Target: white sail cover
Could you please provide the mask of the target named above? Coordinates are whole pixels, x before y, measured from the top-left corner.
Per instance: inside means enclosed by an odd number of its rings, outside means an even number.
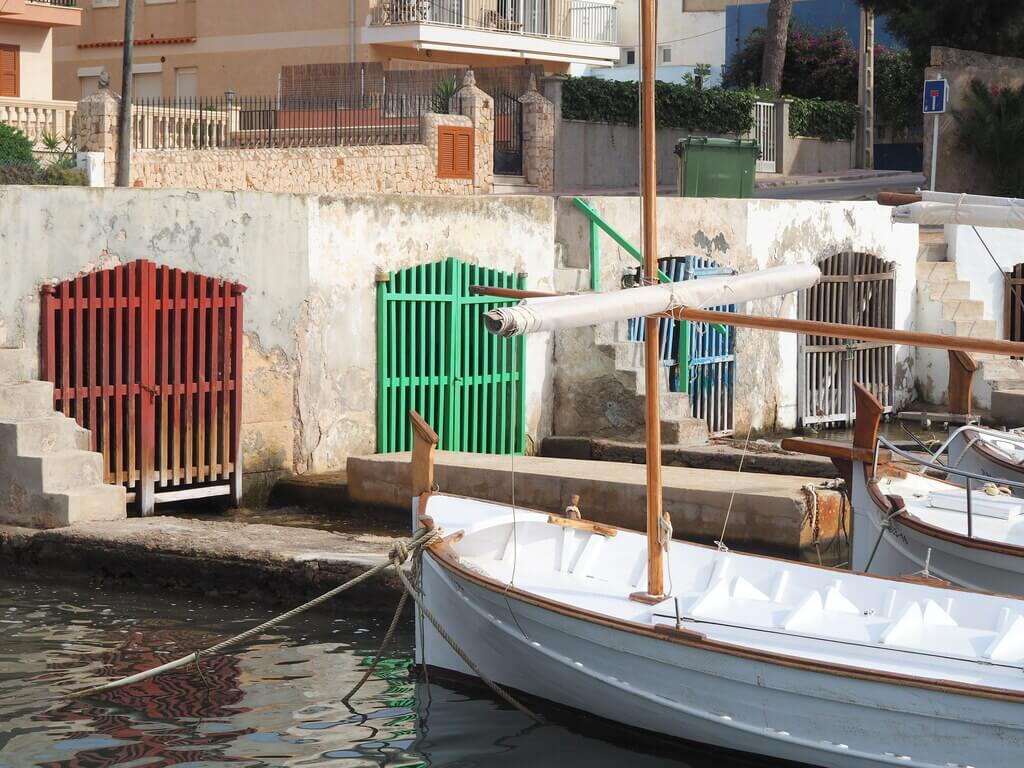
[[[820,279],[820,271],[815,265],[802,264],[776,267],[745,274],[663,284],[606,293],[594,293],[525,299],[518,305],[496,309],[483,314],[488,331],[501,336],[511,336],[589,326],[636,317],[651,315],[682,307],[699,308],[734,304],[781,295],[811,287]]]
[[[920,194],[922,200],[927,202],[954,203],[977,205],[1012,207],[1024,208],[1024,200],[1016,198],[1001,197],[978,195],[963,193],[937,192],[921,189]]]
[[[940,225],[938,224],[958,224],[991,227],[1024,229],[1024,201],[1006,198],[998,199],[1005,202],[994,204],[974,203],[964,200],[969,196],[959,196],[955,202],[924,201],[896,207],[891,216],[894,222]]]

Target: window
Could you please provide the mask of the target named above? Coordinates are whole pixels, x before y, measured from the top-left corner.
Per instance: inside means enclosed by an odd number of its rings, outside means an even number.
[[[133,98],[146,99],[158,99],[162,97],[162,75],[160,72],[148,73],[144,72],[134,74],[133,81]]]
[[[632,65],[636,63],[636,53],[635,49],[627,49],[625,52],[625,63],[628,65]]]
[[[177,98],[195,99],[198,95],[198,73],[197,68],[193,67],[176,69],[176,94]]]
[[[446,126],[438,126],[438,153],[437,176],[441,178],[447,178],[474,179],[474,129],[470,127]]]
[[[0,96],[15,97],[20,96],[20,50],[19,46],[0,44]]]
[[[667,47],[662,47],[662,55],[661,59],[662,63],[670,63],[672,59],[671,56],[671,48]]]

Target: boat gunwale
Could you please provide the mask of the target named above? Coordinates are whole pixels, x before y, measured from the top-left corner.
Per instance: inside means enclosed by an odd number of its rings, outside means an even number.
[[[427,548],[441,566],[462,578],[490,591],[512,596],[525,603],[573,618],[631,633],[709,651],[813,673],[832,674],[864,681],[916,688],[977,698],[983,698],[1024,704],[1024,692],[941,679],[931,679],[878,670],[871,670],[834,663],[804,659],[761,649],[754,649],[719,640],[710,639],[704,634],[687,629],[679,629],[669,624],[647,625],[582,609],[541,596],[468,569],[461,563],[458,555],[444,538],[430,543]],[[482,500],[460,495],[429,492],[421,495],[417,518],[422,525],[433,529],[435,522],[426,512],[433,497],[449,497],[508,507],[513,505]],[[832,571],[836,569],[809,563],[798,563],[773,556],[741,553],[745,556]],[[849,571],[851,575],[907,583],[908,579]],[[943,588],[1020,600],[1024,598],[952,587]],[[714,549],[708,545],[686,542],[695,546]],[[638,532],[614,526],[609,526],[632,533]],[[524,508],[524,512],[545,513]]]

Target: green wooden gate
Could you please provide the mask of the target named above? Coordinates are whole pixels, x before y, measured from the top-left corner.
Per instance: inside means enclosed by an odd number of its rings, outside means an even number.
[[[378,283],[377,306],[378,354],[377,445],[379,453],[411,450],[410,409],[416,409],[437,432],[442,450],[500,454],[523,453],[525,439],[524,338],[504,339],[487,332],[482,321],[483,312],[515,301],[468,295],[471,285],[525,289],[524,277],[451,259],[404,269],[382,277]]]

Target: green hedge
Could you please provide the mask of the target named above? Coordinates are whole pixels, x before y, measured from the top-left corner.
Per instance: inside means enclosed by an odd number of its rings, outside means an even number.
[[[852,140],[855,135],[858,117],[858,109],[857,105],[841,101],[830,101],[814,98],[807,99],[793,98],[789,114],[789,134],[794,137],[799,136],[817,138],[828,141]]]
[[[656,82],[656,117],[658,127],[680,128],[716,134],[735,134],[748,132],[752,125],[752,111],[756,97],[748,91],[729,91],[719,88],[698,88],[694,86]],[[634,81],[614,81],[591,77],[571,77],[564,82],[562,93],[562,115],[563,119],[637,125],[639,112],[638,84]]]

